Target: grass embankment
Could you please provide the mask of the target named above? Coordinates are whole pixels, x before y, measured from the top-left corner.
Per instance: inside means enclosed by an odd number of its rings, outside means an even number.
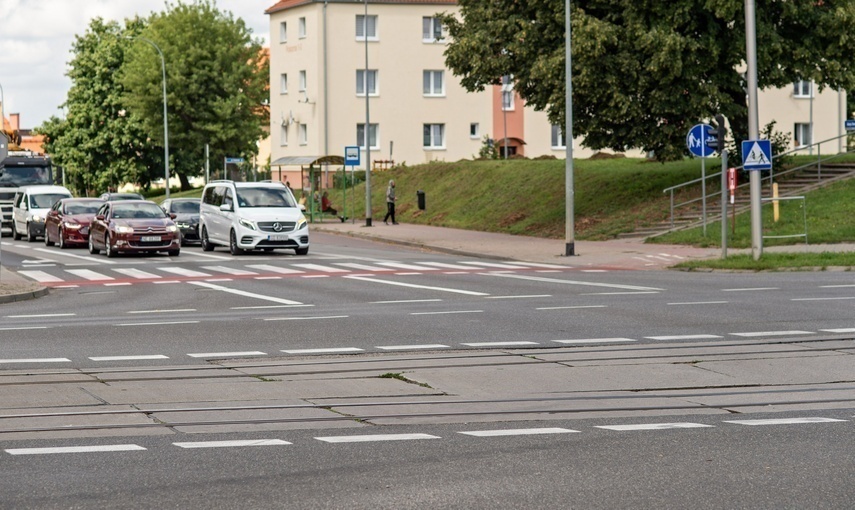
[[[750,254],[729,255],[726,259],[715,259],[683,262],[676,265],[676,268],[692,270],[714,269],[719,270],[764,271],[797,270],[826,270],[831,267],[851,269],[855,266],[855,252],[790,253],[764,252],[760,260],[755,261]]]

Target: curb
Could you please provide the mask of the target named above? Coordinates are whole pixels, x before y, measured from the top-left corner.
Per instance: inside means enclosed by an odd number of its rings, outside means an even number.
[[[0,296],[0,304],[16,302],[35,299],[45,296],[49,293],[49,288],[45,287],[40,287],[34,291]]]

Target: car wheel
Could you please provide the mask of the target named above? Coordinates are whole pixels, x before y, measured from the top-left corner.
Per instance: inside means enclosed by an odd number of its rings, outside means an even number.
[[[14,240],[17,241],[21,239],[22,237],[17,231],[14,221],[13,220],[12,227],[12,235]]]
[[[35,242],[37,238],[37,237],[32,230],[32,228],[28,222],[27,227],[27,241],[30,242]]]
[[[230,233],[230,241],[229,246],[230,252],[233,256],[242,255],[245,251],[238,246],[235,232],[233,229]]]
[[[94,242],[93,237],[90,233],[90,235],[88,243],[88,249],[89,253],[94,255],[100,253],[100,250],[94,246]]]
[[[214,250],[214,246],[209,240],[207,230],[204,226],[201,233],[201,246],[203,251],[209,252]]]
[[[50,236],[49,236],[47,228],[45,228],[44,238],[44,242],[45,246],[50,247],[54,245],[54,242],[50,241]]]
[[[62,250],[66,249],[68,246],[65,241],[64,236],[64,232],[61,228],[58,231],[58,239],[57,243],[59,248]]]
[[[303,248],[297,248],[295,251],[296,255],[307,255],[309,252],[309,247],[305,247]]]
[[[179,256],[180,252],[180,249],[176,250],[170,250],[167,252],[170,257],[175,257]]]
[[[105,253],[108,258],[115,258],[117,254],[116,250],[111,246],[111,241],[110,239],[109,234],[105,236]]]

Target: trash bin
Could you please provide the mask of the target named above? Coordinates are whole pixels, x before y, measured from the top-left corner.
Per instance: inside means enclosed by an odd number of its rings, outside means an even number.
[[[422,190],[417,190],[418,208],[418,209],[422,210],[426,210],[425,192]]]

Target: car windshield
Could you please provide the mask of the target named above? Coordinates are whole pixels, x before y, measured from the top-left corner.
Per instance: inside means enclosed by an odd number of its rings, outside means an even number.
[[[108,194],[107,199],[111,201],[132,200],[140,200],[144,198],[141,195],[132,193],[120,194],[118,193]]]
[[[297,207],[286,188],[258,187],[260,188],[237,188],[237,199],[240,207]]]
[[[73,215],[84,214],[95,214],[103,202],[98,201],[94,201],[92,202],[81,202],[65,203],[65,214]]]
[[[155,203],[129,203],[128,204],[114,205],[113,210],[112,217],[116,219],[144,219],[165,218],[165,213]]]
[[[30,207],[34,209],[50,209],[58,200],[70,197],[65,194],[36,194],[34,195],[30,195]]]
[[[200,201],[182,201],[180,202],[173,202],[171,206],[171,212],[176,213],[198,214],[200,211]]]
[[[0,186],[12,186],[41,185],[50,184],[47,168],[43,167],[25,166],[8,166],[4,168],[0,168]]]

